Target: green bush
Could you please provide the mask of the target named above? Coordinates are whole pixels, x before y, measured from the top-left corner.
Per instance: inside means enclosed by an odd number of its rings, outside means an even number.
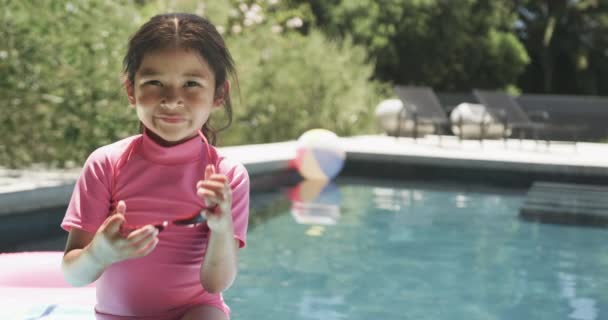
[[[65,2],[61,1],[10,1],[2,1],[0,22],[0,103],[3,109],[0,118],[0,165],[13,167],[27,165],[34,162],[43,162],[52,165],[63,166],[82,161],[90,151],[101,145],[132,133],[137,123],[134,114],[128,110],[120,79],[120,67],[126,38],[142,20],[131,5],[111,0],[96,0]]]
[[[213,11],[220,19],[214,20],[224,32],[230,49],[236,62],[240,80],[240,101],[235,94],[235,114],[233,126],[219,136],[222,144],[257,143],[295,139],[308,129],[319,127],[328,129],[344,136],[374,132],[376,126],[373,117],[374,106],[385,96],[389,95],[387,85],[372,81],[373,63],[368,64],[364,48],[354,45],[350,39],[339,42],[333,41],[309,25],[313,15],[307,5],[295,5],[289,1],[232,0],[232,6],[210,2],[207,11]],[[228,12],[221,15],[219,7]]]
[[[173,8],[162,2],[97,0],[69,1],[16,1],[0,0],[0,103],[3,108],[0,118],[0,166],[19,167],[40,163],[61,167],[81,164],[88,154],[95,148],[139,132],[136,113],[129,108],[122,84],[121,64],[128,38],[143,22],[156,13],[175,10],[204,13],[223,30],[235,59],[240,79],[240,90],[234,90],[235,113],[233,126],[219,136],[221,145],[256,143],[293,139],[312,127],[324,127],[342,135],[370,132],[374,130],[372,115],[373,106],[380,100],[381,85],[370,81],[372,66],[366,63],[364,51],[347,40],[342,43],[331,42],[320,33],[311,29],[308,36],[286,26],[289,15],[275,8],[264,13],[276,15],[253,26],[244,26],[242,32],[232,33],[231,24],[240,20],[228,2],[207,2],[204,7],[200,1],[176,1]],[[283,24],[283,32],[271,28],[278,23]]]
[[[339,44],[327,40],[321,33],[314,31],[306,36],[294,32],[283,35],[275,34],[265,28],[258,29],[229,38],[229,45],[235,58],[240,77],[240,91],[242,99],[235,107],[235,121],[232,128],[224,134],[224,141],[231,144],[241,141],[255,143],[295,139],[306,130],[317,127],[329,129],[340,135],[352,135],[358,133],[373,132],[375,125],[372,114],[373,108],[380,100],[380,85],[369,80],[374,68],[365,62],[365,53],[363,49],[353,46],[349,40]]]

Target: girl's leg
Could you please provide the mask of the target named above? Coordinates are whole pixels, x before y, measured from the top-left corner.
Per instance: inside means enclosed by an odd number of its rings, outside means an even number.
[[[185,313],[181,320],[229,320],[229,318],[225,312],[218,308],[213,306],[205,305],[199,305],[192,308]]]

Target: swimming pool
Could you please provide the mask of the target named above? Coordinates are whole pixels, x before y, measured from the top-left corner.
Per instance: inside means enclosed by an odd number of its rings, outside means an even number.
[[[236,319],[477,319],[608,319],[608,255],[604,251],[607,232],[603,229],[568,227],[524,222],[517,217],[519,207],[525,198],[524,190],[492,189],[482,186],[453,185],[409,182],[392,183],[384,181],[353,179],[341,179],[315,200],[290,201],[294,190],[282,190],[282,198],[274,207],[275,213],[261,223],[255,223],[248,234],[248,246],[240,255],[240,274],[235,284],[225,295]],[[304,198],[313,199],[320,189],[314,186],[294,193],[307,194]]]
[[[568,227],[524,222],[517,217],[519,206],[524,202],[525,190],[439,182],[372,180],[357,178],[341,178],[329,186],[312,183],[305,183],[271,192],[253,194],[251,220],[247,246],[240,254],[240,273],[233,287],[224,294],[233,311],[233,319],[456,319],[576,319],[587,320],[608,318],[608,254],[604,253],[606,229]],[[18,247],[21,250],[63,250],[64,240],[62,236]]]

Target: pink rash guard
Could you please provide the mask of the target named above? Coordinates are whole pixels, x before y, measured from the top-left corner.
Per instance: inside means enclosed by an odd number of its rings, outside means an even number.
[[[145,134],[131,137],[97,149],[89,157],[77,182],[61,227],[68,231],[72,228],[79,228],[94,234],[120,200],[125,201],[127,207],[126,224],[141,225],[185,216],[201,209],[205,204],[196,194],[196,181],[203,179],[205,166],[210,163],[216,163],[216,171],[228,177],[233,195],[232,212],[235,236],[241,248],[245,246],[249,211],[249,176],[244,166],[218,155],[216,149],[211,146],[212,159],[208,159],[204,142],[198,136],[176,146],[162,147]],[[169,319],[178,318],[192,306],[201,305],[215,306],[229,315],[229,308],[224,302],[221,294],[211,294],[205,291],[199,280],[199,272],[211,231],[204,224],[198,227],[170,226],[160,233],[158,246],[148,256],[123,261],[109,266],[96,282],[97,298],[96,311],[99,319]]]

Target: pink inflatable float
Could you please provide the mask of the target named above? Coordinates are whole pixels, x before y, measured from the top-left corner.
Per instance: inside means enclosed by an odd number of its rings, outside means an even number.
[[[94,284],[86,287],[72,288],[63,278],[61,270],[61,263],[63,252],[22,252],[0,254],[0,319],[62,319],[73,316],[82,319],[94,319],[94,306],[96,301]]]

